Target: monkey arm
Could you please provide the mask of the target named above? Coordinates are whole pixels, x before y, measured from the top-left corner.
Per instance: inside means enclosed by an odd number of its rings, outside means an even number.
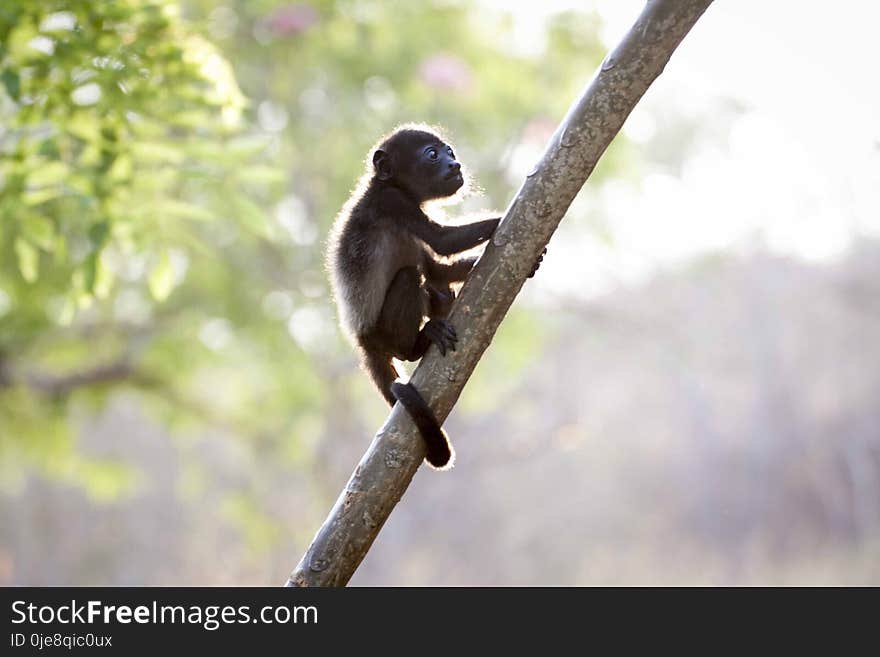
[[[490,238],[500,222],[499,218],[484,220],[458,226],[447,226],[435,222],[423,215],[421,219],[410,219],[410,230],[419,239],[426,243],[439,255],[450,255],[473,248]]]
[[[423,255],[424,269],[426,281],[425,286],[429,299],[429,311],[428,316],[432,318],[445,319],[449,314],[456,296],[450,284],[463,282],[475,264],[478,258],[474,256],[462,257],[450,262],[439,262],[426,250]]]
[[[474,256],[460,258],[448,263],[439,262],[426,253],[425,256],[425,262],[426,276],[429,281],[444,284],[463,282],[475,264],[478,258]]]

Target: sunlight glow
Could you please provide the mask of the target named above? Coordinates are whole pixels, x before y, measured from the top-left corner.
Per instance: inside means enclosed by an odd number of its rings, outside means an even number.
[[[746,0],[714,3],[624,125],[624,134],[637,144],[636,155],[643,163],[638,174],[600,189],[588,183],[560,230],[573,221],[579,208],[602,213],[604,237],[576,237],[578,248],[567,249],[554,242],[535,288],[563,293],[596,294],[622,282],[643,280],[657,269],[683,264],[706,253],[758,248],[810,261],[824,261],[841,256],[858,236],[880,236],[880,85],[874,84],[877,60],[860,55],[877,20],[865,20],[865,11],[880,12],[854,0],[843,1],[830,13],[822,6],[788,0],[776,3]],[[512,10],[512,20],[534,24],[563,9],[594,9],[603,19],[601,37],[607,48],[616,44],[643,8],[640,0],[598,0],[586,3],[555,0]],[[684,146],[680,162],[665,160],[652,141],[664,138],[669,107],[712,137]],[[517,176],[541,155],[529,143],[514,148],[510,177]],[[714,112],[726,100],[743,110],[725,125]]]

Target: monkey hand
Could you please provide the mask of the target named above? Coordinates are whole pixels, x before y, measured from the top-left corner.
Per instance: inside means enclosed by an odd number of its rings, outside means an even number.
[[[478,223],[483,224],[485,228],[482,240],[487,240],[492,237],[503,217],[495,217]]]
[[[539,268],[542,261],[543,261],[543,257],[547,252],[547,248],[545,247],[540,255],[537,260],[531,272],[527,278],[532,278],[536,273]]]
[[[447,349],[454,351],[456,350],[457,335],[452,324],[445,320],[439,319],[430,319],[425,325],[422,330],[425,336],[433,342],[438,348],[441,354],[445,356]]]

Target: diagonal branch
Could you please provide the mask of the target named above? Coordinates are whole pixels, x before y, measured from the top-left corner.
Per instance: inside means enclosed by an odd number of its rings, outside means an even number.
[[[0,389],[22,385],[44,395],[57,396],[65,395],[80,387],[97,386],[124,381],[136,383],[151,383],[152,378],[139,371],[132,363],[128,356],[123,356],[118,359],[77,371],[59,374],[53,374],[42,372],[31,372],[19,375],[14,373],[4,359],[0,355]]]
[[[458,350],[441,359],[435,348],[428,351],[411,378],[442,422],[446,418],[541,252],[574,198],[635,105],[663,69],[676,48],[712,0],[649,0],[635,24],[606,60],[551,139],[540,163],[529,175],[506,212],[505,217],[461,291],[450,318],[459,336]],[[304,556],[288,579],[287,586],[344,586],[357,568],[422,462],[425,450],[413,424],[398,403],[374,439]]]

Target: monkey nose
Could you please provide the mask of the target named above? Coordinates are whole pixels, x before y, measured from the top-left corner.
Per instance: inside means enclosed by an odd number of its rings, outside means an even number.
[[[459,172],[461,169],[461,165],[456,161],[452,161],[449,165],[449,169],[454,172]]]

